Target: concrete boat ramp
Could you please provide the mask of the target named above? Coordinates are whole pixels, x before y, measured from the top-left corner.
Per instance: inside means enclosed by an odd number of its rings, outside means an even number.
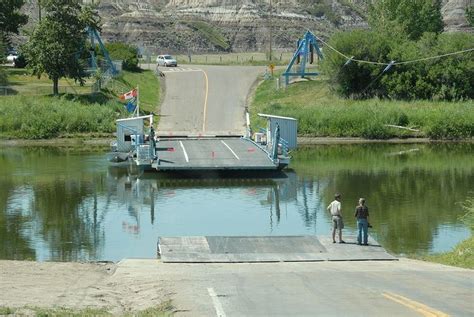
[[[196,236],[194,237],[160,237],[158,243],[158,252],[161,257],[161,261],[167,263],[253,263],[276,262],[301,262],[324,261],[348,261],[371,260],[398,260],[391,255],[373,239],[369,236],[369,246],[356,245],[356,236],[345,236],[346,244],[332,243],[331,237],[327,236]]]

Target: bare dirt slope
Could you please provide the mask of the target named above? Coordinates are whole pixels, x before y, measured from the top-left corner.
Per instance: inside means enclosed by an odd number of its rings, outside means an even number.
[[[248,0],[146,0],[142,1],[128,0],[101,0],[98,5],[98,11],[103,20],[102,37],[108,41],[122,41],[136,45],[144,50],[145,55],[161,53],[185,53],[220,52],[265,51],[269,49],[270,25],[272,26],[272,45],[275,50],[293,50],[298,37],[302,36],[307,29],[322,37],[328,37],[336,31],[367,27],[367,9],[369,0],[271,0],[252,1]],[[473,31],[467,24],[465,13],[466,6],[474,4],[472,0],[443,0],[442,12],[447,31]],[[31,26],[38,22],[38,1],[27,1],[22,10],[28,14]],[[83,0],[83,3],[99,2],[91,0]],[[270,1],[273,7],[270,11]]]
[[[88,307],[105,308],[114,314],[120,314],[126,312],[143,310],[147,308],[157,306],[167,299],[166,290],[169,288],[160,281],[148,279],[146,275],[132,276],[117,269],[117,265],[113,264],[87,263],[64,263],[17,261],[0,261],[0,306],[9,307],[23,307],[28,306],[49,308],[54,307],[60,307],[78,309],[83,309]]]

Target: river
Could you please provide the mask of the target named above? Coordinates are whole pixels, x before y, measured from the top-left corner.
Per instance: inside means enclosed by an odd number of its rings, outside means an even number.
[[[330,145],[302,148],[293,154],[291,169],[273,175],[199,175],[192,177],[160,174],[110,166],[106,160],[105,149],[86,149],[55,147],[3,147],[0,152],[0,259],[50,261],[118,261],[124,258],[156,258],[158,236],[233,235],[242,236],[265,235],[330,235],[331,223],[326,208],[336,191],[341,193],[346,226],[344,233],[356,233],[353,211],[359,197],[365,197],[370,211],[371,234],[381,245],[394,254],[415,254],[447,251],[472,234],[459,218],[464,214],[461,204],[470,196],[474,195],[474,144],[441,143],[437,144],[396,144]]]

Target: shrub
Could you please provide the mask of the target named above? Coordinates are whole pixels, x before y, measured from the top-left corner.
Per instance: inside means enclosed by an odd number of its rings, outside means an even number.
[[[384,88],[376,78],[384,68],[379,65],[352,62],[345,64],[347,60],[345,58],[331,50],[327,50],[326,57],[323,61],[322,68],[326,74],[330,76],[331,81],[336,85],[332,86],[337,93],[345,97],[354,97],[358,98],[369,97],[376,95],[382,96],[386,94]],[[382,35],[376,32],[360,30],[349,32],[342,32],[335,35],[331,38],[330,45],[340,51],[359,59],[375,61],[388,61],[388,55],[391,51],[393,43]]]
[[[14,61],[14,67],[19,68],[25,68],[27,65],[28,64],[24,54],[20,54]]]
[[[388,72],[383,73],[385,65],[352,62],[345,64],[347,60],[339,54],[328,50],[322,66],[331,79],[335,91],[343,97],[366,98],[377,96],[383,98],[403,99],[407,100],[418,99],[441,100],[461,100],[474,98],[474,52],[470,52],[406,64],[394,65]],[[439,35],[427,33],[418,41],[401,41],[380,33],[369,31],[355,31],[336,34],[329,43],[338,50],[352,56],[356,59],[384,63],[391,60],[399,61],[411,61],[444,54],[469,48],[474,41],[474,35],[466,33],[447,33]]]
[[[461,55],[447,56],[442,58],[404,65],[395,66],[392,73],[381,80],[386,87],[388,96],[399,99],[422,99],[445,100],[458,100],[468,98],[474,98],[474,61],[472,52]],[[436,35],[426,33],[419,42],[408,42],[395,48],[390,55],[391,60],[413,60],[428,56],[441,55],[454,51],[461,51],[474,40],[473,35],[459,33]]]
[[[124,70],[135,71],[139,69],[138,64],[138,51],[136,47],[125,43],[119,42],[112,42],[110,43],[106,43],[105,46],[111,58],[115,60],[122,60],[122,66]]]

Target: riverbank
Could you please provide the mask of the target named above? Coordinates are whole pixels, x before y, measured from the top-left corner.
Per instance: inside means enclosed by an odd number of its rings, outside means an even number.
[[[0,146],[16,146],[20,147],[29,146],[46,146],[69,147],[94,146],[101,147],[105,147],[109,146],[111,142],[115,140],[115,136],[111,133],[103,133],[100,137],[96,134],[81,134],[73,135],[67,138],[60,138],[33,140],[27,139],[0,139]],[[369,139],[353,137],[322,137],[300,136],[298,138],[298,145],[303,146],[341,144],[372,144],[376,143],[385,144],[417,144],[440,143],[474,143],[474,138],[455,140],[434,140],[427,138],[402,138],[380,139]]]
[[[472,235],[471,237],[461,242],[451,251],[443,253],[429,255],[419,256],[413,256],[412,258],[430,262],[453,266],[470,269],[474,269],[474,238]]]
[[[282,84],[283,78],[274,77],[263,81],[256,88],[249,109],[251,116],[252,127],[255,132],[266,125],[264,119],[258,117],[258,113],[263,113],[291,117],[298,119],[298,133],[305,136],[318,137],[354,137],[368,139],[417,138],[428,138],[434,140],[451,140],[470,139],[474,137],[474,101],[445,102],[424,100],[414,101],[403,101],[374,99],[362,100],[346,99],[338,97],[331,91],[329,82],[321,77],[314,80],[299,81],[284,88]],[[277,89],[277,79],[280,80],[281,87]]]
[[[0,146],[9,147],[7,146],[16,147],[45,146],[64,147],[81,147],[86,146],[101,147],[105,147],[110,146],[110,143],[116,139],[111,132],[102,136],[103,137],[97,137],[93,135],[89,134],[83,135],[75,135],[69,138],[62,138],[42,139],[38,140],[24,139],[0,139]]]
[[[398,143],[426,143],[434,140],[467,141],[472,142],[474,134],[474,100],[455,102],[421,101],[394,101],[374,99],[366,100],[353,100],[340,98],[331,93],[329,83],[321,77],[311,81],[301,81],[284,88],[277,89],[276,77],[261,82],[256,88],[249,108],[253,130],[257,132],[260,127],[265,127],[265,121],[256,114],[261,113],[294,117],[298,119],[298,130],[302,144],[368,143],[374,140],[386,140]],[[70,94],[60,97],[23,95],[0,97],[0,139],[50,139],[59,137],[80,136],[85,133],[96,134],[114,133],[115,127],[115,118],[127,115],[122,103],[118,103],[117,95],[139,85],[141,110],[146,113],[159,113],[160,81],[151,70],[143,70],[139,72],[125,72],[118,78],[110,83],[102,93],[91,95],[84,94],[74,95]],[[28,85],[33,81],[29,78]]]
[[[39,92],[33,89],[37,83],[27,74],[23,75],[26,81],[20,82],[16,81],[9,84],[11,95],[0,97],[0,138],[7,139],[46,139],[76,137],[80,137],[84,135],[101,136],[108,133],[113,133],[116,129],[115,120],[128,114],[124,102],[119,99],[119,95],[139,87],[140,113],[155,113],[159,112],[160,81],[152,70],[142,70],[134,72],[123,71],[118,77],[112,79],[99,93],[92,93],[88,91],[79,90],[58,96],[53,96],[43,92]],[[12,70],[8,69],[11,78],[17,78],[11,74]],[[22,90],[15,90],[18,85]]]

